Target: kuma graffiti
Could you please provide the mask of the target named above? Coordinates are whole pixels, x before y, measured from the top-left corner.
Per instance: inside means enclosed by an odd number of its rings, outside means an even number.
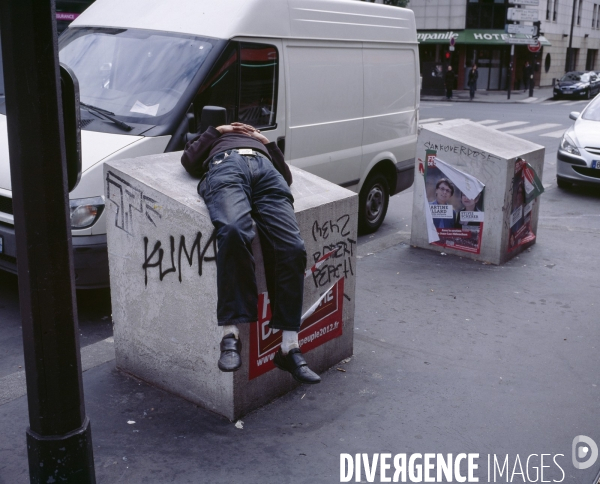
[[[144,260],[142,267],[144,274],[145,286],[148,285],[149,270],[154,269],[158,270],[159,281],[162,281],[169,274],[174,273],[178,273],[178,279],[181,284],[182,280],[182,260],[187,261],[189,267],[192,267],[196,258],[198,269],[198,276],[202,276],[203,263],[216,261],[217,248],[216,243],[216,231],[213,231],[211,235],[202,247],[202,240],[203,234],[198,231],[189,249],[186,243],[186,239],[184,235],[180,235],[177,247],[174,236],[169,236],[169,241],[166,247],[164,248],[161,240],[157,240],[151,250],[149,248],[149,241],[148,237],[143,237],[144,247]],[[208,250],[212,247],[212,255],[207,255]],[[164,253],[166,248],[167,254]]]

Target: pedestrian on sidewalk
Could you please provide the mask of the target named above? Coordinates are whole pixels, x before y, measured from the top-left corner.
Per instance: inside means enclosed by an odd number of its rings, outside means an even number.
[[[468,75],[468,84],[470,91],[470,100],[472,101],[474,97],[477,86],[478,75],[477,66],[478,65],[474,64],[473,65]]]
[[[524,91],[525,92],[529,89],[531,89],[531,85],[533,81],[533,69],[529,62],[530,61],[526,61],[523,71],[523,75]]]
[[[447,71],[445,74],[444,79],[446,91],[446,99],[449,100],[452,98],[452,94],[454,83],[454,74],[452,70],[452,66],[448,66]]]
[[[319,383],[321,378],[308,367],[299,348],[298,333],[300,327],[307,256],[294,211],[291,191],[292,175],[276,142],[270,142],[257,128],[241,123],[209,128],[187,144],[180,161],[189,174],[202,178],[197,189],[205,202],[217,234],[217,324],[223,327],[223,336],[220,346],[221,351],[218,366],[221,371],[232,372],[241,368],[241,343],[237,325],[256,322],[258,301],[254,259],[251,246],[254,236],[253,219],[260,237],[272,314],[269,326],[282,331],[282,343],[273,360],[277,367],[291,373],[294,379],[302,383]]]

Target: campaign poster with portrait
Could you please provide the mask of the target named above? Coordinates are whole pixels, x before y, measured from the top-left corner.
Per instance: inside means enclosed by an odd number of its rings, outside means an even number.
[[[484,184],[474,177],[461,171],[437,158],[435,150],[427,150],[424,171],[428,226],[430,233],[429,242],[434,245],[477,254],[480,253],[484,220]]]
[[[523,245],[535,240],[536,236],[531,226],[531,219],[533,207],[536,202],[537,197],[544,191],[542,184],[532,167],[524,159],[518,158],[515,164],[515,172],[512,183],[512,197],[508,253]]]

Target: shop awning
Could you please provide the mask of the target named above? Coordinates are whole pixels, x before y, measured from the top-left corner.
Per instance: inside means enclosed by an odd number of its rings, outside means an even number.
[[[506,39],[510,37],[521,39],[524,41],[533,37],[528,35],[510,35],[503,30],[481,29],[467,29],[459,31],[446,30],[426,31],[418,31],[417,36],[418,41],[422,44],[449,44],[451,38],[454,37],[456,46],[463,45],[488,45],[492,46],[509,45]],[[538,40],[542,46],[550,46],[551,44],[544,36],[540,36]]]

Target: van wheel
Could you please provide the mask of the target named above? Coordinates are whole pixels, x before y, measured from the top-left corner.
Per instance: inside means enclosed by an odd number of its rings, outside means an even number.
[[[389,189],[387,179],[380,173],[376,173],[369,176],[365,182],[359,195],[359,233],[365,234],[375,232],[381,225],[385,217],[388,208],[389,200]]]

